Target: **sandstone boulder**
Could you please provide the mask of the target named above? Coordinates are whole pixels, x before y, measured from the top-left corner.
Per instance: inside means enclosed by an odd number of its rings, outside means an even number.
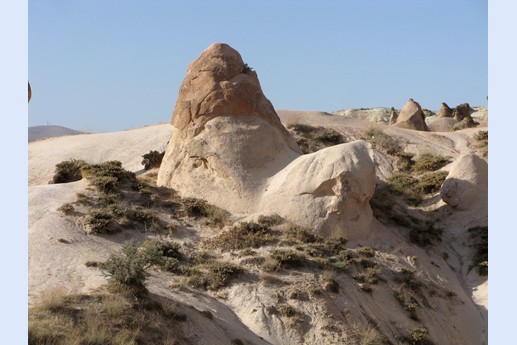
[[[427,122],[427,125],[431,132],[451,132],[456,124],[457,122],[454,118],[450,117],[437,117],[435,116]]]
[[[409,129],[424,131],[430,131],[425,122],[425,118],[424,113],[420,105],[412,99],[409,99],[407,103],[404,105],[400,111],[396,123],[392,126]]]
[[[373,193],[371,180],[375,180],[374,166],[367,142],[344,144],[303,156],[297,144],[282,124],[269,101],[262,92],[257,74],[245,65],[239,53],[226,44],[217,43],[209,47],[190,65],[180,90],[172,118],[173,134],[165,152],[158,176],[158,185],[175,188],[182,196],[202,198],[235,214],[249,215],[273,212],[302,225],[313,228],[324,234],[348,235],[347,231],[366,234],[371,220],[371,210],[367,202]]]
[[[440,194],[443,201],[452,207],[461,210],[466,210],[479,209],[486,212],[488,196],[488,163],[474,154],[467,154],[459,157],[452,165],[448,175],[441,188]]]
[[[372,213],[369,202],[375,190],[376,180],[375,167],[371,145],[365,141],[357,141],[350,143],[330,147],[317,152],[299,157],[286,167],[267,181],[259,207],[264,212],[277,213],[295,223],[308,228],[315,228],[319,234],[325,237],[336,236],[346,234],[347,238],[352,239],[360,238],[369,232],[373,219]]]

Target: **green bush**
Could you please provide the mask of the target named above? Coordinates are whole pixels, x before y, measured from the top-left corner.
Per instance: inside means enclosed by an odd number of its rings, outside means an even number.
[[[260,215],[257,221],[258,223],[269,227],[281,224],[285,221],[284,220],[280,215],[276,214],[272,214],[272,215]]]
[[[429,339],[429,332],[427,328],[423,327],[418,327],[420,328],[416,328],[412,329],[409,333],[409,336],[406,336],[402,337],[401,341],[408,344],[413,345],[431,345],[435,344]]]
[[[438,155],[426,154],[422,154],[415,162],[413,166],[413,171],[419,172],[434,171],[438,170],[446,165],[450,162],[449,158]]]
[[[75,208],[74,207],[71,203],[66,203],[57,209],[57,210],[61,212],[66,215],[70,215],[74,213]]]
[[[432,194],[438,192],[449,173],[445,171],[434,172],[425,174],[419,177],[419,180],[416,187],[422,194]]]
[[[189,285],[197,288],[210,289],[215,290],[225,286],[232,280],[239,276],[243,272],[242,268],[234,264],[228,262],[212,261],[212,262],[194,267],[190,270],[190,275],[188,281]]]
[[[180,246],[176,243],[170,242],[164,242],[156,240],[146,240],[142,245],[140,250],[144,260],[147,264],[157,266],[167,271],[175,271],[178,267],[179,262],[183,257],[179,250]]]
[[[60,183],[65,183],[77,181],[82,179],[81,169],[88,165],[85,161],[81,160],[71,159],[70,160],[61,162],[56,165],[55,169],[55,173],[53,177],[53,183],[57,184]]]
[[[148,263],[145,256],[140,253],[137,246],[134,242],[130,241],[124,244],[122,250],[122,255],[118,255],[112,254],[106,262],[102,266],[102,268],[113,282],[120,284],[132,286],[142,286],[150,274],[146,270]]]
[[[103,234],[107,233],[107,235],[116,231],[113,215],[105,211],[92,210],[84,217],[84,221],[85,229],[87,233],[96,234]]]
[[[313,230],[305,228],[295,225],[291,225],[287,231],[288,234],[293,238],[304,243],[309,243],[322,242],[323,240],[320,236],[316,235]]]
[[[277,240],[268,226],[261,224],[250,222],[243,222],[227,231],[224,232],[213,238],[206,241],[206,246],[213,248],[219,248],[224,251],[237,250],[248,248],[257,248],[277,242]]]
[[[192,198],[185,198],[181,200],[183,207],[183,211],[186,216],[196,218],[206,218],[206,225],[213,227],[217,227],[222,228],[226,224],[227,218],[227,212],[224,210],[213,205],[208,204],[208,202],[202,199]]]
[[[295,268],[303,266],[306,262],[306,258],[304,256],[297,253],[291,250],[284,250],[276,249],[271,251],[271,258],[279,263],[279,267],[287,269],[291,268]]]

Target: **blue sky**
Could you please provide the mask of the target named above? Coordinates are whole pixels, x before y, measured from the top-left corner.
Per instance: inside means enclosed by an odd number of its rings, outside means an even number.
[[[325,1],[225,1],[108,0],[29,0],[29,79],[34,92],[29,108],[29,126],[51,123],[85,131],[108,131],[121,130],[170,120],[179,88],[189,64],[207,47],[214,42],[226,42],[240,52],[246,62],[257,71],[265,94],[277,109],[291,109],[333,111],[338,109],[382,106],[399,108],[410,98],[415,98],[424,108],[438,109],[443,100],[452,106],[465,102],[475,105],[486,105],[488,92],[488,12],[486,0],[389,0]]]

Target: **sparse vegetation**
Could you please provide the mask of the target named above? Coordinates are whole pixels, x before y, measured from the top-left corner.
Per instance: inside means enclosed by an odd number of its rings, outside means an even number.
[[[74,159],[71,159],[57,164],[55,168],[55,173],[53,177],[53,183],[57,184],[60,183],[66,183],[71,182],[78,181],[82,179],[81,169],[87,165],[86,161]]]
[[[206,241],[206,246],[213,248],[219,248],[224,251],[236,250],[248,248],[256,248],[277,242],[277,238],[273,234],[271,229],[267,226],[262,224],[250,222],[244,222],[232,228],[211,239]]]
[[[394,291],[394,296],[397,301],[402,308],[407,312],[409,317],[414,320],[418,320],[418,317],[416,313],[416,309],[419,305],[416,299],[407,293],[406,289],[402,287],[398,288],[400,289]]]
[[[242,268],[229,262],[215,261],[195,266],[189,269],[188,274],[189,275],[187,280],[189,285],[198,288],[216,290],[227,285],[230,281],[238,276],[243,272]]]
[[[118,255],[112,254],[106,262],[102,266],[102,268],[106,273],[112,282],[130,286],[142,286],[149,275],[146,269],[148,268],[149,264],[145,257],[138,249],[137,245],[134,242],[130,241],[124,244],[122,250],[122,255]]]
[[[415,162],[412,168],[413,171],[418,172],[424,172],[435,171],[447,165],[450,161],[449,157],[445,157],[438,155],[426,154],[422,154]]]
[[[415,177],[411,174],[399,172],[392,175],[388,181],[388,192],[392,192],[403,197],[408,203],[415,205],[419,204],[421,202],[425,195],[438,192],[441,186],[445,180],[448,174],[447,172],[440,171],[425,174],[419,177]]]
[[[227,212],[213,205],[208,204],[205,200],[194,198],[185,198],[181,200],[183,206],[183,210],[186,216],[196,218],[205,218],[206,220],[205,224],[212,227],[217,227],[221,228],[225,225],[227,218]]]
[[[29,309],[28,326],[28,345],[34,345],[104,344],[121,345],[154,344],[165,344],[166,339],[184,339],[181,327],[176,322],[185,320],[185,315],[164,298],[150,294],[144,290],[120,289],[110,289],[110,291],[105,291],[90,295],[67,294],[63,291],[51,291],[52,301],[50,305],[47,297],[43,296],[41,301]]]
[[[70,215],[74,213],[75,208],[74,207],[71,203],[65,203],[57,209],[59,211],[66,215]]]
[[[374,148],[385,153],[389,155],[395,155],[401,151],[401,147],[397,141],[387,134],[380,128],[370,127],[363,134],[362,138],[368,141],[372,144]]]
[[[84,218],[84,224],[86,232],[90,234],[109,234],[115,232],[116,230],[113,217],[111,213],[105,211],[101,211],[93,210],[88,213]]]
[[[418,327],[420,328],[415,328],[410,331],[409,330],[409,335],[401,337],[402,338],[400,340],[404,343],[412,345],[433,345],[434,343],[430,340],[429,336],[429,332],[427,328],[423,327]]]
[[[144,165],[144,170],[148,170],[154,168],[159,168],[163,159],[165,152],[161,152],[161,153],[155,150],[151,150],[150,152],[145,154],[142,156],[143,160],[142,160],[141,164]]]
[[[488,131],[479,131],[478,133],[474,135],[474,146],[484,158],[488,156]]]
[[[303,153],[306,154],[315,152],[324,148],[340,144],[345,142],[345,139],[342,134],[331,128],[321,127],[315,127],[303,124],[292,124],[287,127],[290,131]]]

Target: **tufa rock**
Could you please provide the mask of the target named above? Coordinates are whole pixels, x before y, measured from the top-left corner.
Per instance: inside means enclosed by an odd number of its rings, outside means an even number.
[[[452,109],[444,102],[442,102],[442,106],[441,107],[437,113],[437,117],[444,118],[449,118],[453,117],[452,113]]]
[[[402,108],[399,113],[396,123],[392,125],[397,127],[422,131],[430,131],[426,124],[425,119],[424,113],[420,105],[411,98]]]
[[[313,228],[319,233],[347,236],[349,229],[355,237],[369,233],[372,217],[368,202],[375,186],[375,171],[369,144],[365,142],[342,144],[304,156],[293,138],[281,123],[270,101],[264,96],[256,73],[244,64],[239,53],[226,44],[216,43],[205,50],[190,66],[181,87],[173,114],[172,124],[174,129],[158,174],[158,185],[175,188],[183,197],[201,198],[231,212],[243,215],[264,214],[271,210],[285,218]],[[360,167],[360,177],[357,172]]]

